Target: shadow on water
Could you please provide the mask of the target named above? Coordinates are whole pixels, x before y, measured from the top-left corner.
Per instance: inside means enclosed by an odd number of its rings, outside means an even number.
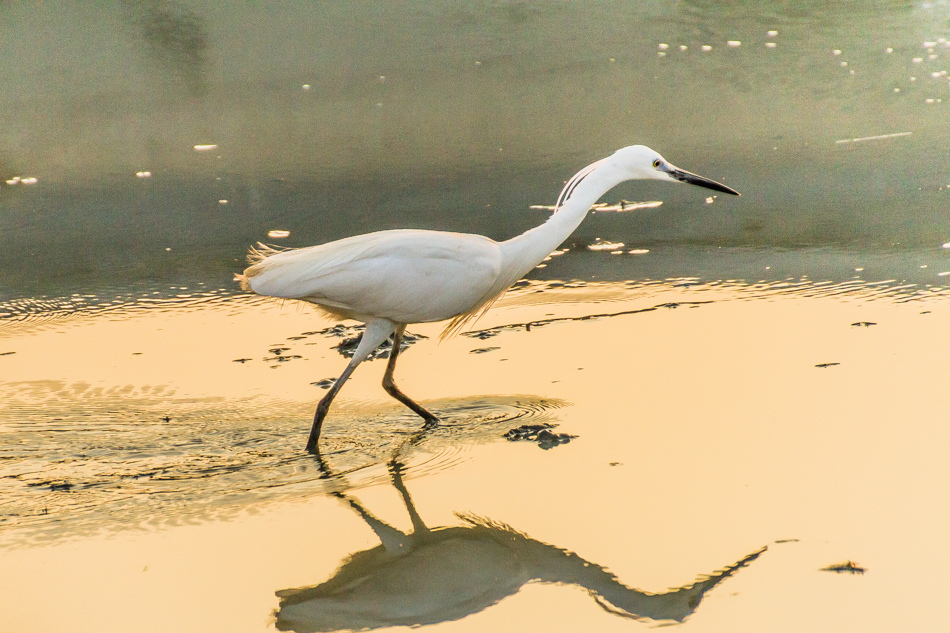
[[[617,616],[663,622],[682,622],[695,612],[707,592],[761,555],[767,548],[759,548],[738,561],[688,584],[656,595],[627,586],[601,565],[586,560],[572,552],[537,540],[505,524],[469,514],[456,514],[464,525],[430,528],[425,524],[414,505],[403,479],[405,468],[396,456],[387,464],[392,483],[401,496],[412,524],[412,532],[403,532],[378,518],[344,490],[332,493],[350,506],[376,534],[382,544],[350,555],[329,580],[313,586],[276,591],[281,603],[275,615],[277,630],[310,633],[319,631],[364,630],[395,626],[421,626],[460,619],[479,612],[517,593],[527,582],[573,585],[587,590],[598,606]]]

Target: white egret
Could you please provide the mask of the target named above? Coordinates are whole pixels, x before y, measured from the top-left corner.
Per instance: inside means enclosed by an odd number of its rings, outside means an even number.
[[[652,179],[693,184],[737,196],[735,189],[677,168],[654,151],[642,145],[628,146],[578,171],[563,188],[550,218],[544,223],[516,237],[499,243],[481,235],[423,230],[388,230],[359,235],[311,247],[279,251],[262,245],[249,251],[250,266],[238,277],[243,289],[262,295],[310,302],[336,318],[359,320],[367,325],[351,361],[317,406],[306,450],[316,452],[321,427],[331,402],[358,365],[392,335],[392,350],[382,384],[387,392],[431,424],[439,422],[434,415],[400,391],[392,378],[406,324],[450,320],[442,337],[454,333],[486,309],[512,285],[544,259],[572,233],[600,197],[619,183],[634,179]]]

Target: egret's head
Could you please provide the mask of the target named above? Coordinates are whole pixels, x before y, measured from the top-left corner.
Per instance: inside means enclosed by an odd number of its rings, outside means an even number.
[[[666,161],[659,153],[643,145],[635,145],[622,148],[614,153],[611,158],[614,164],[628,174],[628,179],[655,179],[669,181],[683,182],[734,195],[741,195],[735,190],[722,184],[697,175],[678,168]]]

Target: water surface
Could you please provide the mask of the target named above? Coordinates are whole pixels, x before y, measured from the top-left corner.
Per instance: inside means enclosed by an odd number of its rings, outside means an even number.
[[[936,499],[946,496],[946,370],[950,280],[949,7],[946,2],[699,2],[419,2],[410,6],[285,3],[279,8],[192,2],[6,3],[0,6],[0,236],[0,609],[10,630],[355,630],[417,625],[448,630],[626,630],[665,623],[703,631],[939,629],[948,517]],[[440,325],[409,326],[420,338],[399,357],[398,384],[445,420],[429,431],[380,389],[384,361],[366,362],[346,386],[327,420],[322,461],[301,452],[315,402],[347,362],[336,348],[347,335],[309,309],[243,295],[231,279],[255,241],[298,247],[396,226],[469,231],[504,240],[542,221],[566,179],[583,166],[633,142],[648,144],[679,166],[729,184],[744,195],[728,199],[665,183],[624,183],[564,244],[467,333],[439,344]],[[544,425],[575,438],[551,449],[504,436],[522,425]],[[608,210],[620,200],[663,203],[620,212]]]

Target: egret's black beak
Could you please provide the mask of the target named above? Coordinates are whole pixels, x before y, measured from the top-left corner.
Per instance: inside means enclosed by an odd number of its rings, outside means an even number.
[[[672,166],[668,166],[667,172],[673,178],[679,181],[690,184],[737,196],[741,195],[739,192],[725,185]]]

